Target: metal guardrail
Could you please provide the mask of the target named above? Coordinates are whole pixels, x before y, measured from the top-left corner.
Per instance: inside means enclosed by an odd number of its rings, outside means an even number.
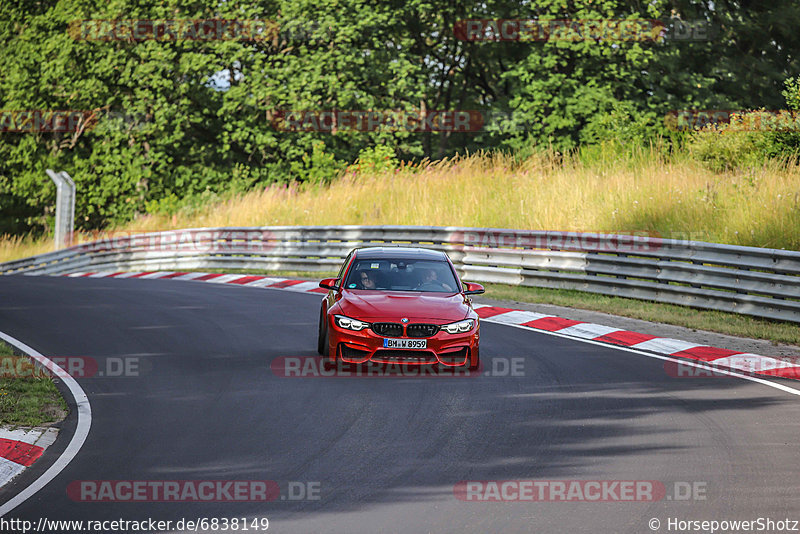
[[[419,246],[446,251],[464,279],[529,286],[569,289],[711,309],[800,323],[800,252],[656,238],[640,235],[537,231],[448,227],[384,226],[279,226],[272,227],[206,228],[137,234],[117,234],[55,252],[0,264],[1,274],[62,274],[79,271],[181,270],[194,269],[241,269],[334,271],[353,247],[385,244]]]

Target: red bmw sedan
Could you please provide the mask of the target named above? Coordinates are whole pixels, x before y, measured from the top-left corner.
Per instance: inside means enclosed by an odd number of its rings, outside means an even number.
[[[479,367],[479,317],[473,309],[469,295],[484,293],[481,284],[461,282],[452,263],[444,252],[421,248],[387,247],[354,248],[345,260],[336,278],[322,280],[319,286],[329,290],[322,302],[319,324],[318,351],[330,361],[357,364],[372,362],[388,364],[466,366],[473,370]]]

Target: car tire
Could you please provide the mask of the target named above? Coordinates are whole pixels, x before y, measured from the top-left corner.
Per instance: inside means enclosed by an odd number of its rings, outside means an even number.
[[[328,356],[329,350],[329,339],[327,326],[326,315],[324,312],[321,312],[318,329],[318,353],[322,356]]]

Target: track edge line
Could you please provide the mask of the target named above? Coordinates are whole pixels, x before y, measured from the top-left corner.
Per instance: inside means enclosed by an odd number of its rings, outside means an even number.
[[[56,376],[62,379],[72,395],[75,402],[77,413],[77,421],[75,431],[67,447],[46,471],[30,484],[0,507],[0,517],[4,516],[43,488],[59,474],[77,455],[84,443],[89,433],[91,426],[91,406],[87,395],[75,379],[54,362],[28,345],[5,333],[0,330],[0,338],[42,364]]]

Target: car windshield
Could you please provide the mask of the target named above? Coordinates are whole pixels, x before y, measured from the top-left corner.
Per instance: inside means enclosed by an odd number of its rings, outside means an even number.
[[[449,263],[445,261],[419,260],[408,259],[357,259],[350,270],[345,285],[346,289],[373,290],[411,291],[453,293],[458,292],[458,285]]]

